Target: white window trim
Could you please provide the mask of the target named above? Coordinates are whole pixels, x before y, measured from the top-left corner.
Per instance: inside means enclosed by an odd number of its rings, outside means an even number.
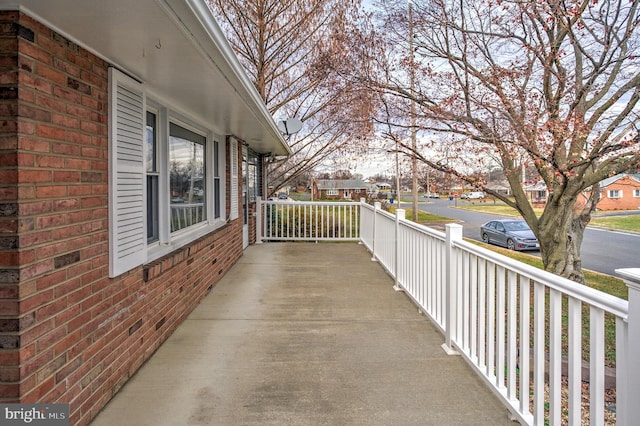
[[[638,198],[640,198],[640,189],[634,189],[633,192],[633,197]]]
[[[327,189],[326,191],[326,195],[329,196],[335,196],[339,195],[339,190],[335,189]]]

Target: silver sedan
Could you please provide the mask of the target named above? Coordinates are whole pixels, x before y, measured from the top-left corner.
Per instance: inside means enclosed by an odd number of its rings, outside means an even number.
[[[522,251],[523,250],[539,250],[539,243],[533,232],[525,221],[521,219],[500,219],[487,222],[481,226],[481,235],[483,242],[502,246],[512,250]]]

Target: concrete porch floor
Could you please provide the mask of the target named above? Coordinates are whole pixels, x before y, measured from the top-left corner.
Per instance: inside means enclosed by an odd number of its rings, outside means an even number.
[[[393,281],[371,257],[363,246],[353,243],[270,243],[249,247],[242,258],[97,417],[92,424],[96,426],[136,425],[511,425],[507,410],[459,356],[449,356],[440,348],[444,338],[404,294],[393,290]]]

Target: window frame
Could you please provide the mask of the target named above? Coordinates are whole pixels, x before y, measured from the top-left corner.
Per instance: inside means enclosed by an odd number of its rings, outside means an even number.
[[[640,198],[640,189],[634,189],[633,192],[633,197],[636,198]]]
[[[225,224],[226,208],[226,155],[224,137],[216,133],[192,118],[162,106],[159,102],[147,100],[147,106],[146,110],[151,112],[157,111],[156,121],[158,130],[157,134],[159,186],[158,206],[159,214],[159,240],[148,244],[147,262],[155,260],[194,240],[211,232]],[[206,191],[204,205],[206,219],[199,223],[171,232],[170,174],[170,124],[181,127],[205,138],[204,156],[205,166],[204,186]],[[215,171],[219,173],[217,186],[214,177]],[[216,199],[220,210],[216,218]],[[216,187],[220,188],[216,194]]]
[[[622,190],[618,189],[611,189],[607,191],[607,197],[611,199],[618,199],[623,198],[623,194]]]

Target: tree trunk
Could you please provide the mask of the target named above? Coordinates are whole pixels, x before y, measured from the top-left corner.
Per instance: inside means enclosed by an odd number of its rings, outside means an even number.
[[[584,284],[585,280],[582,268],[580,249],[583,240],[584,230],[590,221],[592,213],[599,198],[599,191],[595,191],[596,193],[589,196],[584,206],[576,205],[575,198],[553,201],[546,207],[538,225],[541,254],[545,270],[559,275],[574,281]]]

